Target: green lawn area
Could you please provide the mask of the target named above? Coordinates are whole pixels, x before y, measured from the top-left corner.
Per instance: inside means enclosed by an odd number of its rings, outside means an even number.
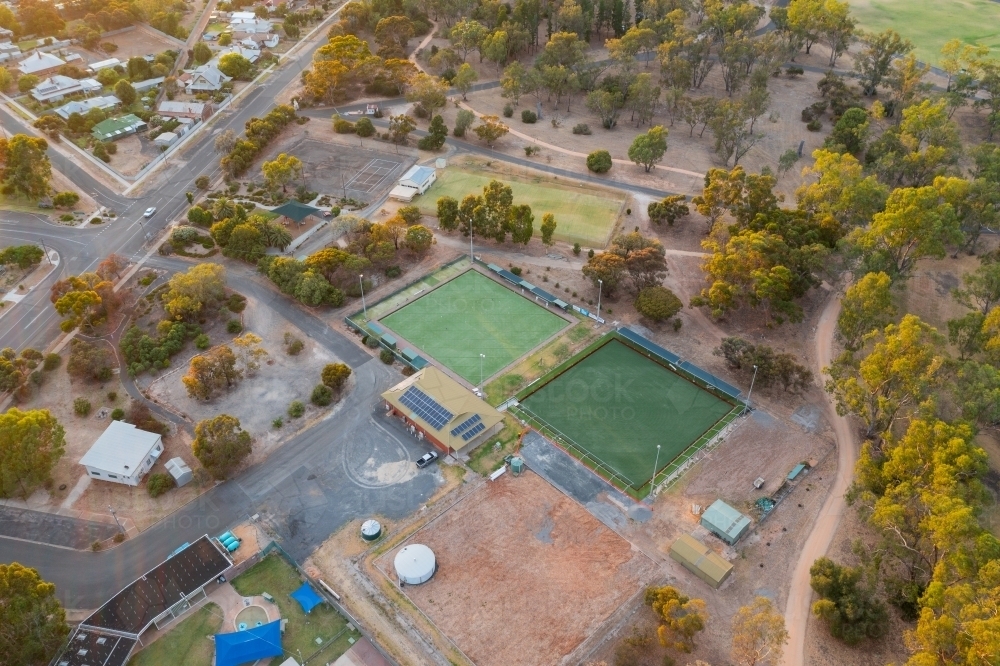
[[[454,167],[449,167],[439,171],[437,180],[426,193],[418,198],[417,205],[424,214],[436,215],[436,201],[442,196],[449,196],[459,201],[469,194],[481,194],[484,186],[494,179],[500,180],[511,187],[515,204],[528,204],[533,210],[535,235],[541,235],[539,230],[544,213],[551,213],[555,215],[557,226],[555,234],[556,240],[571,243],[579,242],[585,247],[603,248],[614,225],[624,199],[610,194],[593,194],[582,188],[534,179],[524,179],[490,173],[486,171],[480,172]]]
[[[130,666],[161,666],[165,664],[191,666],[211,666],[214,655],[214,642],[207,637],[218,633],[223,621],[221,609],[213,603],[209,603],[182,620],[161,638],[139,652],[129,660]]]
[[[521,405],[629,481],[633,488],[640,488],[652,477],[654,465],[661,470],[733,409],[731,405],[617,340],[611,340],[522,400]]]
[[[308,615],[303,612],[301,606],[289,595],[301,586],[302,582],[296,570],[277,554],[271,554],[232,581],[233,587],[244,596],[260,595],[265,592],[271,595],[280,609],[281,617],[288,620],[282,643],[286,656],[307,659],[324,644],[344,629],[347,622],[337,611],[325,603],[315,607]],[[333,661],[350,647],[346,640],[348,634],[357,639],[361,634],[345,632],[335,644],[344,648],[338,653],[332,647],[324,650],[323,657],[325,661]],[[321,644],[316,643],[317,638],[321,638]]]
[[[220,33],[230,26],[229,24],[221,22],[212,22],[208,24],[205,30],[206,33]]]
[[[38,208],[37,202],[28,199],[22,196],[8,195],[0,194],[0,210],[18,211],[39,214],[43,214],[47,212],[56,212],[51,210],[47,211]],[[65,211],[57,211],[60,213]]]
[[[924,62],[938,64],[941,47],[950,39],[957,38],[969,44],[977,43],[985,45],[995,50],[1000,46],[1000,3],[990,0],[857,0],[851,3],[851,12],[858,21],[858,27],[869,32],[878,32],[891,28],[914,44],[917,57]]]
[[[476,384],[480,382],[480,362],[482,362],[482,377],[487,378],[506,367],[567,325],[565,319],[475,271],[468,271],[380,320],[383,324],[470,382]]]

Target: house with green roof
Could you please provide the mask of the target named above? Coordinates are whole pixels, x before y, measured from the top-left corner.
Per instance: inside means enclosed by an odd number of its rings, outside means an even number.
[[[92,129],[92,136],[96,139],[102,141],[113,141],[126,136],[130,135],[147,128],[146,122],[134,114],[127,114],[125,115],[107,119],[95,125]]]

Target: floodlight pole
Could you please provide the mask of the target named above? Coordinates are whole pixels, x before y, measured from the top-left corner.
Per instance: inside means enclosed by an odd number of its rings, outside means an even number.
[[[363,289],[363,274],[359,274],[359,283],[361,290],[361,296],[363,304],[363,308],[365,319],[368,320],[368,318],[366,306]]]
[[[483,381],[483,361],[485,358],[485,354],[480,353],[480,380],[479,387],[482,391]]]
[[[657,444],[657,449],[656,458],[655,458],[653,475],[650,481],[650,491],[647,497],[652,494],[653,490],[655,486],[655,477],[658,467],[658,457],[660,453],[661,445]]]
[[[117,517],[113,507],[109,504],[108,508],[115,521],[119,528],[119,529],[124,536],[125,532],[123,527]]]
[[[47,260],[50,265],[53,263],[51,259],[48,254],[47,247],[45,246],[44,239],[40,238],[39,237],[39,241],[43,248],[43,251]]]
[[[471,217],[469,221],[470,241],[470,260],[473,264],[475,260],[474,258],[473,239],[474,233],[473,222]]]
[[[597,316],[599,320],[600,317],[601,304],[601,300],[603,285],[603,280],[598,279],[599,285],[599,294],[597,312]]]
[[[740,416],[744,415],[749,407],[750,401],[755,380],[758,369],[758,365],[754,365],[754,373],[749,391],[748,392],[748,397],[743,411]]]

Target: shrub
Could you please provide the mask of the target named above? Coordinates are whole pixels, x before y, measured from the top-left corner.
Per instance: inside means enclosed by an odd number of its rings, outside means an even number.
[[[572,128],[572,133],[576,135],[591,135],[592,133],[590,128],[588,124],[584,123],[579,123]]]
[[[385,269],[385,275],[389,278],[395,278],[399,277],[402,273],[402,269],[398,266],[390,266]]]
[[[409,226],[417,223],[421,219],[422,215],[418,206],[414,205],[400,207],[397,213]]]
[[[103,223],[103,219],[99,217],[95,217],[90,220],[89,224],[96,225],[104,224]]]
[[[304,344],[301,339],[298,338],[289,332],[284,333],[284,342],[287,354],[291,356],[296,356],[303,350]]]
[[[51,353],[45,356],[43,366],[43,371],[51,371],[59,367],[61,363],[62,359],[60,355],[55,353]]]
[[[535,112],[527,109],[521,111],[521,119],[523,123],[529,124],[533,124],[537,122],[537,116]]]
[[[367,138],[373,136],[375,132],[374,126],[370,119],[363,117],[358,120],[355,124],[355,133],[362,138]]]
[[[804,69],[799,66],[790,66],[785,69],[786,75],[790,77],[800,76],[804,74]]]
[[[510,119],[513,115],[514,110],[512,105],[508,103],[503,108],[503,116]],[[522,119],[523,117],[523,111],[522,113]]]
[[[579,243],[580,242],[576,242],[573,247],[573,251],[574,255],[579,256],[581,252],[581,247]]]
[[[242,332],[243,326],[239,320],[235,319],[232,319],[227,322],[226,329],[228,333],[233,334],[238,334]]]
[[[395,358],[394,354],[390,351],[386,349],[382,349],[380,352],[379,357],[382,362],[388,365],[390,365],[394,362]]]
[[[122,408],[115,408],[111,413],[110,417],[112,421],[113,420],[120,421],[124,419],[125,415],[125,410]]]
[[[351,134],[355,132],[355,124],[349,121],[338,117],[333,120],[333,128],[336,134]]]
[[[340,363],[333,363],[325,366],[321,373],[321,377],[322,383],[335,391],[341,390],[351,374],[351,370],[346,364]]]
[[[536,146],[525,146],[524,149],[525,155],[529,157],[536,155],[540,152],[540,147]]]
[[[816,132],[822,130],[822,123],[818,119],[814,119],[807,123],[806,127],[808,131]]]
[[[610,154],[607,150],[598,150],[589,154],[586,161],[588,169],[595,173],[605,173],[611,169],[613,163]]]
[[[299,418],[304,414],[305,410],[305,405],[300,401],[296,400],[291,403],[288,408],[287,412],[290,418]]]
[[[195,185],[198,189],[203,190],[207,190],[209,186],[210,182],[208,175],[201,175],[195,179]]]
[[[107,397],[109,401],[114,402],[116,401],[118,396],[116,391],[111,391],[107,393]]]
[[[330,405],[333,399],[333,392],[331,388],[323,384],[319,384],[314,387],[311,396],[311,402],[315,405],[322,407]]]
[[[234,293],[227,299],[226,308],[234,313],[240,313],[244,311],[247,301],[246,297]]]
[[[84,417],[88,415],[92,408],[90,401],[85,398],[81,397],[75,399],[73,405],[75,414],[79,416]]]
[[[662,286],[652,286],[641,290],[635,301],[636,310],[645,317],[655,322],[662,322],[675,316],[683,307],[681,300],[670,290]]]
[[[282,417],[278,417],[272,420],[272,426],[276,429],[280,429],[284,424],[283,418]]]
[[[811,122],[816,117],[811,107],[807,107],[801,110],[801,120],[804,122]]]
[[[593,249],[592,248],[588,250],[588,258],[593,258],[595,255],[595,253]]]
[[[511,273],[512,273],[516,276],[520,276],[522,273],[522,269],[519,267],[514,266],[516,267],[511,267]]]
[[[147,491],[150,497],[155,498],[165,493],[175,486],[175,482],[172,476],[166,473],[154,473],[149,475],[147,482]]]
[[[200,334],[195,338],[194,342],[197,349],[202,350],[208,349],[211,345],[210,340],[208,335],[204,334]]]

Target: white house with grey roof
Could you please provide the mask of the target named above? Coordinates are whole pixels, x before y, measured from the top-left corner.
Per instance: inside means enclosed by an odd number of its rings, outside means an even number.
[[[61,75],[54,75],[39,82],[31,91],[31,97],[40,102],[50,102],[59,101],[70,95],[81,93],[88,94],[100,91],[102,87],[99,82],[92,78],[76,79]]]
[[[161,435],[141,430],[130,424],[115,419],[80,460],[80,464],[85,467],[90,478],[132,486],[137,486],[164,451]]]
[[[55,113],[65,120],[68,120],[73,113],[77,113],[81,115],[85,115],[91,110],[97,108],[105,111],[116,108],[120,101],[116,96],[100,96],[79,100],[71,101],[55,109]]]
[[[185,72],[181,77],[182,80],[188,93],[217,91],[221,89],[223,84],[233,79],[224,74],[214,65],[209,64],[200,66],[189,72]]]

